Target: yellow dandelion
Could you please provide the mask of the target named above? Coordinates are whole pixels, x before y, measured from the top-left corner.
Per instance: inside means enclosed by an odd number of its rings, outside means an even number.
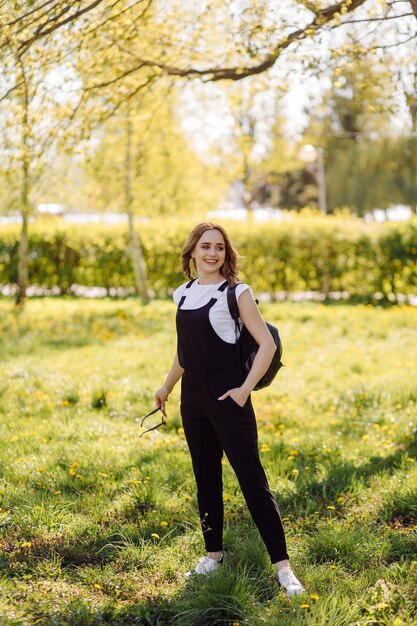
[[[159,534],[155,533],[152,533],[151,536],[151,538],[160,539],[160,538]]]
[[[320,599],[320,596],[317,594],[311,594],[310,597],[313,601],[316,601]]]
[[[326,507],[328,511],[329,510],[335,510],[335,507],[331,505]]]
[[[24,548],[30,548],[32,546],[32,542],[28,541],[24,541],[21,543],[21,547]]]
[[[302,604],[301,604],[300,608],[305,609],[309,609],[310,607],[310,605],[306,603]]]
[[[103,588],[102,587],[100,584],[96,583],[95,585],[94,583],[94,588],[99,589]]]
[[[411,458],[407,458],[407,462],[410,463],[416,462],[415,461],[415,459],[410,457]]]
[[[189,495],[185,495],[184,498],[186,500],[190,500],[191,499]]]
[[[160,526],[164,528],[168,526],[168,522],[164,521],[163,520],[160,524]]]
[[[61,490],[58,490],[54,492],[54,495],[60,495],[61,494]]]
[[[266,444],[263,444],[261,447],[261,452],[268,452],[270,451],[270,447]]]
[[[336,565],[332,564],[330,566],[331,569],[335,569],[338,567]]]
[[[45,472],[45,469],[42,467],[38,467],[37,470],[37,472],[41,473]]]
[[[71,467],[69,470],[69,474],[72,476],[75,476],[76,475],[76,471],[75,469]]]
[[[344,501],[344,497],[342,496],[341,496],[337,498],[337,502],[342,502]]]
[[[300,453],[296,450],[291,450],[289,454],[293,456],[296,456]]]
[[[378,604],[377,604],[376,608],[379,609],[384,609],[389,607],[389,604],[386,602],[382,602]]]

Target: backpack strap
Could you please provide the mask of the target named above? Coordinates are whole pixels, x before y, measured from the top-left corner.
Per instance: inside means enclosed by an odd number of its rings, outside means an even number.
[[[239,318],[239,311],[237,299],[236,294],[236,285],[232,286],[234,287],[229,287],[227,291],[227,301],[230,314],[235,323],[235,328],[236,342],[238,341],[240,333]]]
[[[229,311],[233,320],[238,323],[239,312],[238,305],[236,295],[236,285],[232,286],[234,287],[229,287],[227,291],[227,300]]]

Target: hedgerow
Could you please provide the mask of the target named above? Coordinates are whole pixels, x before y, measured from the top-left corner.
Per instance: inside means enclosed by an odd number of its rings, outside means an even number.
[[[370,223],[348,216],[319,216],[307,212],[276,222],[263,223],[223,221],[241,256],[241,278],[251,284],[256,293],[265,292],[275,296],[278,292],[317,291],[327,295],[332,292],[346,292],[352,297],[364,300],[371,298],[377,293],[386,300],[396,301],[398,294],[414,294],[417,286],[417,218],[395,223]],[[133,287],[134,282],[129,253],[127,225],[70,225],[52,220],[38,222],[30,226],[29,253],[29,274],[31,283],[45,289],[57,288],[60,293],[71,293],[75,285],[98,286],[108,289]],[[137,227],[146,260],[150,287],[157,297],[166,297],[184,278],[181,271],[180,256],[181,247],[195,222],[190,220],[168,219],[151,221]],[[14,284],[17,279],[17,257],[19,230],[18,225],[8,225],[0,229],[0,284]]]

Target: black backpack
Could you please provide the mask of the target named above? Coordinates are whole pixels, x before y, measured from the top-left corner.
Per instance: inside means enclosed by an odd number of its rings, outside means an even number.
[[[237,342],[236,344],[239,356],[239,361],[241,368],[241,373],[246,376],[251,368],[257,352],[259,348],[258,344],[244,325],[242,326],[242,330],[239,337],[239,312],[235,289],[236,286],[227,288],[227,300],[230,313],[235,323]],[[268,369],[255,386],[253,390],[258,390],[270,385],[278,372],[283,365],[281,361],[282,353],[282,343],[279,334],[278,329],[273,325],[266,323],[269,330],[277,347],[270,365]]]

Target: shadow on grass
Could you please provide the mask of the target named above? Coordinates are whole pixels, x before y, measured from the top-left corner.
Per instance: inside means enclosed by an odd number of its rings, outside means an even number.
[[[254,625],[254,609],[256,605],[269,603],[278,593],[277,581],[272,577],[264,574],[260,576],[256,568],[248,568],[239,563],[236,567],[225,566],[219,571],[203,579],[199,577],[185,578],[181,573],[180,589],[174,597],[168,597],[163,593],[156,593],[125,604],[116,603],[110,599],[104,601],[98,610],[89,599],[77,599],[66,605],[60,613],[52,616],[39,615],[44,626],[131,626],[135,625],[146,626],[223,626],[237,623],[241,626]]]
[[[285,497],[278,496],[279,504],[286,513],[290,511],[294,514],[298,515],[312,512],[325,503],[329,504],[342,494],[348,492],[354,492],[363,487],[368,487],[374,477],[384,473],[393,474],[402,466],[406,455],[417,457],[417,433],[414,433],[402,449],[384,457],[372,456],[364,463],[358,466],[344,461],[328,466],[326,478],[315,481],[314,476],[302,477],[298,481],[296,492]]]

